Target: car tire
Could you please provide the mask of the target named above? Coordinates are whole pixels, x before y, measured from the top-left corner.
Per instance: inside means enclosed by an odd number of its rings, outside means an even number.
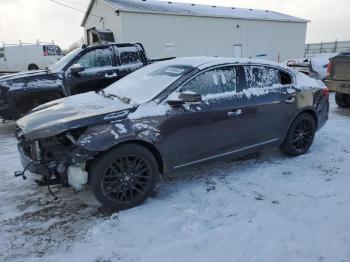
[[[28,66],[28,70],[30,71],[35,70],[39,70],[39,67],[35,64],[31,64]]]
[[[292,124],[283,143],[281,147],[282,152],[289,156],[297,156],[302,155],[308,152],[313,142],[315,136],[316,130],[316,126],[315,119],[309,113],[303,113],[297,117]]]
[[[335,98],[336,104],[341,108],[350,108],[350,95],[340,93],[336,93]]]
[[[117,147],[107,152],[96,159],[92,164],[90,171],[90,183],[94,194],[97,200],[104,206],[113,210],[125,210],[142,204],[153,192],[159,177],[159,169],[156,158],[149,150],[142,146],[135,144],[126,144]]]

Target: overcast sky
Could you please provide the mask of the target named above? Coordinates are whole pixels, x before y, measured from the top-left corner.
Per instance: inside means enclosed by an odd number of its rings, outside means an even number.
[[[20,39],[23,42],[33,42],[39,39],[42,41],[51,41],[53,40],[63,48],[67,48],[70,44],[76,41],[84,34],[80,24],[84,14],[54,3],[48,0],[0,0],[0,42],[11,43],[17,43]],[[349,13],[350,7],[350,0],[245,0],[184,0],[180,1],[172,0],[175,2],[187,2],[191,3],[230,6],[260,9],[267,9],[311,20],[311,22],[308,26],[307,38],[307,42],[332,41],[336,39],[341,40],[350,40],[350,17]],[[82,10],[86,10],[89,0],[56,0]]]

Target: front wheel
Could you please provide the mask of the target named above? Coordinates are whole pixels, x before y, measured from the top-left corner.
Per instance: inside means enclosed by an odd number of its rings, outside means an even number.
[[[133,144],[125,144],[109,151],[95,160],[92,165],[90,171],[90,181],[94,195],[99,202],[108,208],[115,210],[123,210],[131,208],[141,204],[151,195],[157,182],[159,175],[159,170],[157,162],[153,154],[148,150],[142,146]]]
[[[335,97],[336,103],[339,107],[344,108],[349,108],[350,106],[350,95],[340,93],[336,93]]]
[[[307,113],[303,113],[296,118],[290,128],[288,132],[284,142],[281,148],[283,152],[287,155],[292,156],[297,156],[307,153],[310,148],[313,142],[315,136],[316,128],[316,124],[314,119],[311,115]]]

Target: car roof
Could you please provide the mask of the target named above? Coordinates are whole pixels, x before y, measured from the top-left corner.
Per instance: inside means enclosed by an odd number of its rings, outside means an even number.
[[[275,66],[283,68],[288,69],[287,67],[281,64],[272,61],[260,59],[244,58],[238,58],[216,57],[184,57],[182,58],[176,58],[169,61],[168,62],[168,63],[176,65],[188,65],[194,67],[196,67],[201,70],[210,67],[218,65],[231,64],[255,64],[264,65]]]

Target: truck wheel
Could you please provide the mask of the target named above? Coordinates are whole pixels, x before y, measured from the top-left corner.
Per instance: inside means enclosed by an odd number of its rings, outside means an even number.
[[[336,93],[335,98],[337,105],[342,108],[349,108],[350,106],[350,95],[340,93]]]
[[[316,126],[314,118],[309,114],[307,113],[303,113],[297,117],[294,121],[289,130],[286,137],[281,149],[286,155],[291,156],[298,156],[304,154],[308,151],[312,144],[314,139],[316,130]]]
[[[159,170],[157,162],[153,154],[148,150],[142,146],[133,144],[125,144],[109,151],[96,159],[92,164],[90,170],[90,183],[94,194],[97,200],[103,205],[113,210],[123,210],[131,208],[141,204],[151,195],[157,182],[159,175]]]
[[[40,68],[35,64],[30,64],[28,67],[29,72],[30,71],[33,70],[37,70]]]

